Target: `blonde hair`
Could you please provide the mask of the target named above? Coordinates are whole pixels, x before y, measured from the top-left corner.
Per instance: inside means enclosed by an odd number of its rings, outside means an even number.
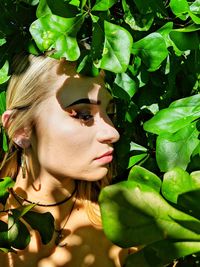
[[[9,125],[7,129],[7,133],[9,140],[9,150],[5,155],[0,170],[0,177],[10,176],[14,179],[16,178],[20,168],[21,163],[20,160],[22,151],[16,148],[16,146],[12,140],[16,132],[27,124],[34,126],[34,119],[38,105],[42,103],[49,96],[52,91],[44,82],[43,78],[49,81],[49,80],[53,79],[48,73],[53,67],[62,63],[66,63],[66,69],[75,68],[75,64],[67,62],[62,59],[58,60],[49,57],[28,55],[21,55],[16,57],[13,64],[13,73],[8,86],[6,105],[8,110],[13,110],[9,121]],[[82,200],[86,204],[89,217],[91,221],[97,225],[101,225],[99,212],[95,204],[97,201],[99,192],[101,188],[109,184],[111,179],[111,173],[104,178],[97,182],[78,181],[78,198]]]

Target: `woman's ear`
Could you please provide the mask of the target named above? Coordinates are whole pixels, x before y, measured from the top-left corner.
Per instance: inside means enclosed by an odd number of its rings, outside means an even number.
[[[3,126],[6,130],[8,128],[9,120],[13,111],[14,110],[6,110],[2,115],[1,119],[2,121]]]
[[[30,147],[31,144],[30,139],[31,135],[31,131],[30,127],[24,127],[20,129],[15,133],[15,134],[13,138],[13,142],[17,145],[23,149],[25,149],[29,147]]]

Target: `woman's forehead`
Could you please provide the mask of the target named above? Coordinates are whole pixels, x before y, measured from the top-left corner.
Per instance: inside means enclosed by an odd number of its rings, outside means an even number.
[[[101,76],[95,77],[87,77],[76,75],[72,76],[68,76],[63,83],[58,89],[56,93],[56,96],[59,102],[63,109],[64,108],[70,105],[80,99],[88,99],[95,102],[109,102],[111,98],[111,96],[107,90],[105,89],[105,85],[102,77]]]

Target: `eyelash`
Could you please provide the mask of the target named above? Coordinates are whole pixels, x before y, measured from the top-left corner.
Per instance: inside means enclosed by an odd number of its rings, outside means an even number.
[[[78,119],[83,122],[86,123],[91,122],[89,121],[93,120],[94,116],[92,115],[90,111],[75,111],[75,115],[74,113],[73,118]]]

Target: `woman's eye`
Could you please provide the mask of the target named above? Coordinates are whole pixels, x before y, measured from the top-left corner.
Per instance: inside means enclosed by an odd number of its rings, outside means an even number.
[[[93,119],[93,115],[88,111],[77,111],[75,116],[73,117],[75,118],[81,120],[81,121],[86,123],[92,121]]]

